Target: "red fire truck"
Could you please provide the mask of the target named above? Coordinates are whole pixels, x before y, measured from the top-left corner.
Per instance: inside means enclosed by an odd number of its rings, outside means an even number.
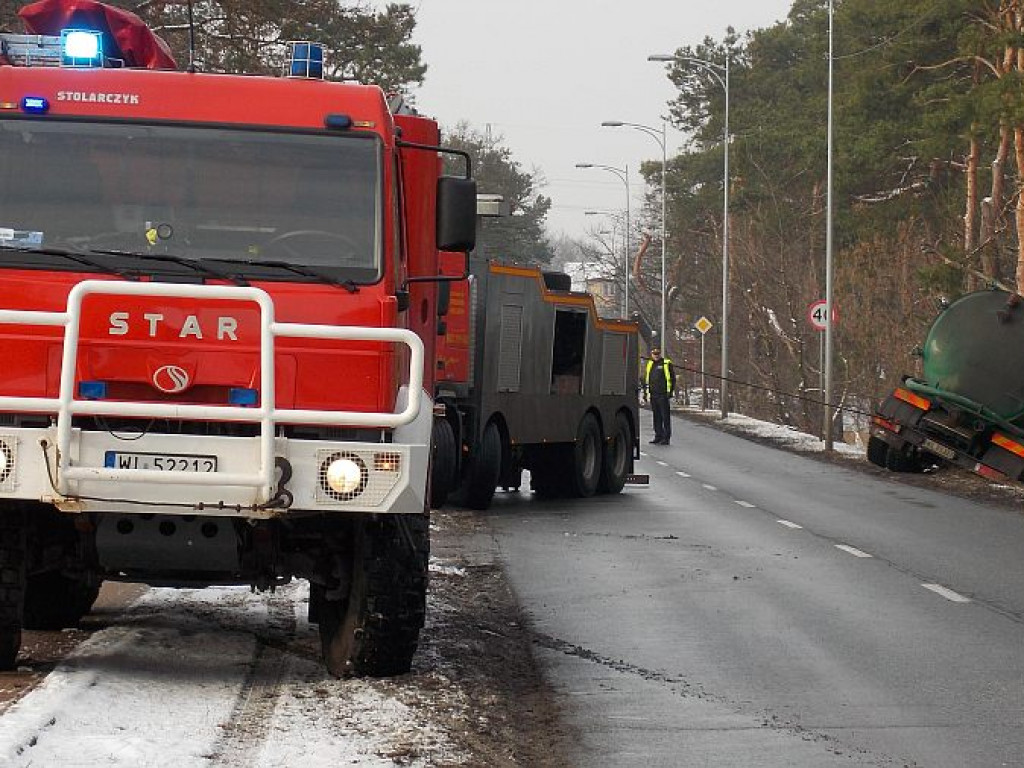
[[[319,624],[326,666],[334,674],[392,675],[408,670],[424,620],[428,549],[428,484],[438,312],[439,251],[469,252],[475,232],[475,184],[466,177],[442,176],[436,122],[391,108],[379,88],[322,81],[322,55],[316,46],[296,43],[286,78],[228,76],[171,70],[166,47],[128,13],[87,0],[44,0],[21,10],[32,35],[3,35],[0,63],[0,580],[0,668],[14,665],[22,629],[72,626],[89,610],[103,579],[171,586],[247,584],[264,591],[298,577],[311,582],[310,620]]]

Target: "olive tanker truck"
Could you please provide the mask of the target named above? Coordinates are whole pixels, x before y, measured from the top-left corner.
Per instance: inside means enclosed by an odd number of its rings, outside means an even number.
[[[874,416],[867,455],[871,463],[899,472],[915,472],[935,464],[950,463],[993,480],[1024,480],[1024,298],[998,289],[967,294],[944,309],[930,327],[923,349],[923,377],[905,377],[900,387],[886,398]]]

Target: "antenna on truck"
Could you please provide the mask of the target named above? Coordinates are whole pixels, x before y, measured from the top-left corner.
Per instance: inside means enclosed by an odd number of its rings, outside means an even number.
[[[189,34],[189,55],[188,72],[192,73],[196,73],[195,56],[195,26],[193,4],[192,0],[188,0],[187,7],[188,12]]]

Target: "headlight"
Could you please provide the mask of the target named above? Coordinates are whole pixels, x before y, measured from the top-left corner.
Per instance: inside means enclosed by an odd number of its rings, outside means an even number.
[[[320,464],[320,481],[323,491],[336,500],[347,501],[359,495],[365,488],[368,478],[368,472],[365,464],[357,455],[349,453],[332,455]]]

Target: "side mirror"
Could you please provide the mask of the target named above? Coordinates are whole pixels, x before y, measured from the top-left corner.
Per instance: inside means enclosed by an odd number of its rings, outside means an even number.
[[[438,179],[437,188],[436,236],[438,249],[442,251],[463,252],[471,251],[475,247],[476,229],[476,213],[477,197],[475,180],[458,177],[444,176]]]

